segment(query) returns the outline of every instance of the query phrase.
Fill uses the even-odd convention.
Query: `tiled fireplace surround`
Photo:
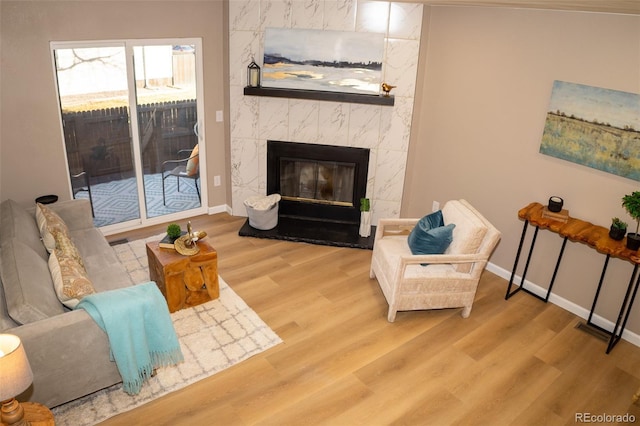
[[[230,2],[230,101],[232,206],[234,215],[247,216],[243,201],[251,195],[266,195],[266,140],[273,140],[370,148],[369,172],[367,183],[367,197],[371,199],[372,223],[376,225],[378,218],[399,216],[412,118],[422,18],[422,4],[375,1],[333,0],[234,0]],[[386,33],[382,80],[398,87],[391,92],[395,97],[395,106],[384,106],[322,101],[244,96],[243,89],[246,84],[246,68],[253,57],[262,66],[264,30],[268,27],[313,29]]]

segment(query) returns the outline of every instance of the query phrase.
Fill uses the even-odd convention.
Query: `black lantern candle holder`
[[[261,71],[260,67],[259,67],[252,58],[252,62],[248,65],[247,70],[247,87],[260,87],[261,83],[261,76],[260,71]]]

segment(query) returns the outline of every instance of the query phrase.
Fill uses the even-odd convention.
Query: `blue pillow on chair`
[[[455,224],[444,225],[441,209],[420,219],[411,232],[408,237],[408,243],[411,250],[412,254],[416,255],[435,254],[443,254],[452,241],[452,234]]]

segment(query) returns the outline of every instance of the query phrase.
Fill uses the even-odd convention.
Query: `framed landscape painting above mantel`
[[[287,29],[267,28],[265,34],[264,57],[262,74],[262,86],[268,88],[279,88],[364,94],[375,95],[379,94],[382,81],[382,66],[384,51],[384,34],[297,29]]]

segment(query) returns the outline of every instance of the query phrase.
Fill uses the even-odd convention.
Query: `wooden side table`
[[[33,426],[55,426],[55,422],[54,417],[52,413],[47,407],[42,404],[34,402],[23,402],[21,404],[24,410],[24,420],[28,422]]]
[[[149,267],[150,279],[156,283],[167,301],[170,313],[181,309],[198,305],[219,298],[219,285],[217,269],[217,251],[204,241],[198,241],[199,253],[191,256],[185,256],[172,249],[159,248],[158,242],[151,242],[146,244]]]

